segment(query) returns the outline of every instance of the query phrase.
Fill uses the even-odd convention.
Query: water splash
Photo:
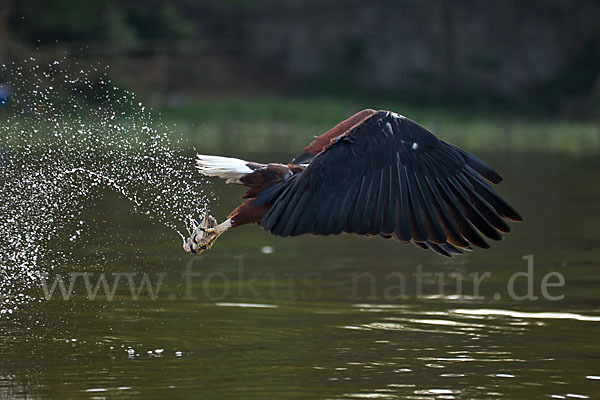
[[[112,84],[105,68],[84,69],[64,59],[42,66],[32,58],[19,65],[3,65],[0,71],[0,83],[10,90],[10,98],[3,100],[0,112],[0,318],[10,315],[19,305],[33,299],[24,294],[25,289],[34,287],[56,266],[69,260],[69,251],[59,250],[49,244],[53,239],[67,238],[72,242],[79,240],[86,227],[84,221],[79,218],[84,209],[93,205],[102,192],[98,187],[109,187],[130,201],[134,210],[172,229],[183,239],[180,229],[206,211],[212,194],[205,192],[206,182],[200,182],[193,169],[193,159],[178,152],[170,130],[155,119],[149,109],[130,92]]]

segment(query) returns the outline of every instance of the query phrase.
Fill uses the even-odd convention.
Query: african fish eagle
[[[483,248],[490,248],[483,236],[499,241],[510,229],[505,220],[522,221],[522,217],[489,186],[501,182],[501,176],[488,165],[470,153],[444,141],[414,121],[392,112],[367,109],[359,112],[318,137],[288,164],[262,164],[233,158],[197,155],[197,167],[202,175],[223,177],[230,183],[242,184],[250,188],[243,196],[246,200],[231,212],[223,223],[217,224],[214,218],[206,215],[184,244],[184,249],[189,252],[198,253],[211,248],[218,237],[231,228],[256,222],[265,230],[282,237],[305,234],[322,235],[346,233],[391,238],[448,256],[472,249],[471,245]]]

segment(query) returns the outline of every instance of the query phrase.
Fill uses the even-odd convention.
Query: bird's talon
[[[184,250],[193,253],[200,253],[211,248],[219,235],[215,227],[217,226],[217,222],[215,218],[207,215],[203,219],[199,225],[191,232],[190,236],[184,244]]]

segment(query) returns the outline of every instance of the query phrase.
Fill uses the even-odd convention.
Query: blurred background
[[[598,363],[600,326],[598,212],[600,161],[600,0],[311,0],[127,0],[0,0],[0,168],[0,230],[0,299],[17,308],[0,309],[0,398],[165,398],[290,399],[591,398],[600,393]],[[497,191],[526,218],[506,239],[487,250],[447,259],[414,247],[356,235],[276,237],[251,224],[232,230],[209,251],[194,259],[184,252],[173,226],[183,230],[182,212],[206,206],[219,221],[239,204],[243,188],[217,180],[203,181],[193,169],[193,153],[228,155],[258,162],[287,162],[317,135],[365,107],[399,112],[490,163],[505,179]],[[136,277],[164,275],[160,296],[132,298],[134,288],[114,280],[115,301],[101,295],[93,301],[79,285],[71,299],[42,300],[39,284],[23,287],[39,275],[82,274],[97,282],[125,271]],[[525,255],[535,255],[535,300],[516,300],[507,295],[507,282],[518,274],[516,293],[526,293]],[[565,295],[559,302],[541,296],[540,289],[549,273],[563,273],[565,287],[550,287],[551,295]],[[430,278],[421,297],[413,275],[422,265]],[[389,296],[395,289],[397,273],[407,277],[406,296]],[[194,281],[182,279],[194,266]]]
[[[423,1],[413,0],[344,1],[340,0],[303,1],[243,0],[198,1],[34,0],[24,1],[0,0],[0,63],[20,62],[33,55],[40,64],[65,57],[81,66],[100,66],[98,76],[107,68],[112,82],[132,91],[164,113],[164,118],[183,123],[178,130],[193,141],[200,136],[198,125],[203,125],[204,144],[211,150],[229,149],[233,138],[252,147],[265,145],[255,137],[265,137],[281,146],[301,146],[311,137],[363,107],[392,109],[434,128],[442,127],[441,136],[472,147],[534,148],[583,152],[600,148],[598,121],[600,114],[600,3],[593,0],[550,0],[487,2],[468,0]],[[277,138],[302,136],[298,141]]]

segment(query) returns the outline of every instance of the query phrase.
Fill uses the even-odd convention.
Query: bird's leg
[[[206,214],[201,223],[197,226],[183,245],[185,252],[200,253],[211,248],[218,237],[232,227],[232,222],[230,218],[218,225],[215,218],[207,214]]]

